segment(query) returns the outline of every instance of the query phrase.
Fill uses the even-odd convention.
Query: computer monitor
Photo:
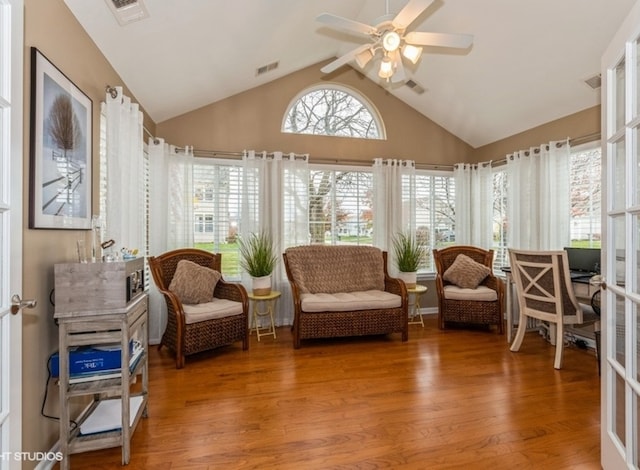
[[[584,248],[564,247],[565,251],[567,251],[568,258],[569,270],[573,272],[581,272],[593,274],[600,274],[600,262],[601,250],[598,248]]]

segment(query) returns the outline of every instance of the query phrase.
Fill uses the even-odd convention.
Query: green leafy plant
[[[426,253],[424,246],[419,244],[414,237],[409,234],[401,233],[395,236],[392,241],[397,266],[400,272],[417,272],[419,266]]]
[[[251,233],[247,239],[238,238],[238,243],[240,255],[240,267],[253,277],[261,277],[266,276],[272,273],[274,269],[278,259],[271,236],[265,230],[257,233]]]

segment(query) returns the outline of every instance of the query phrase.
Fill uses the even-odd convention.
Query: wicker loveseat
[[[408,340],[408,301],[406,287],[402,281],[388,276],[386,253],[377,248],[368,246],[349,246],[309,245],[288,248],[283,255],[287,276],[291,285],[294,308],[293,341],[296,350],[300,347],[302,339],[371,335],[401,333],[402,341]]]

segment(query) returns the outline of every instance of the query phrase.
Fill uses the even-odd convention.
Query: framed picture
[[[91,229],[92,165],[92,101],[38,50],[31,47],[30,181],[29,196],[30,201],[29,228],[40,229]]]

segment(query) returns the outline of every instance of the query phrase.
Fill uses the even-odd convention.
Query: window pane
[[[570,167],[570,205],[571,209],[570,220],[571,246],[599,248],[601,236],[601,151],[599,147],[590,150],[580,151],[572,153]]]
[[[507,244],[507,176],[506,171],[496,171],[493,175],[493,226],[494,272],[498,272],[500,268],[509,265]]]
[[[380,120],[375,117],[375,110],[353,94],[344,90],[328,87],[313,89],[296,100],[287,113],[283,126],[283,132],[291,133],[378,139],[382,137],[379,124]]]
[[[310,174],[309,195],[309,229],[312,243],[343,244],[371,245],[374,219],[371,208],[372,202],[372,173],[359,171],[313,170]]]
[[[615,177],[616,185],[613,189],[614,197],[614,210],[625,209],[625,192],[626,194],[625,185],[625,141],[620,141],[615,144],[613,153],[615,160]]]
[[[616,284],[620,286],[625,286],[626,266],[626,255],[625,246],[626,242],[625,229],[625,220],[624,216],[617,216],[612,220],[613,230],[613,236],[615,248],[616,248],[615,255]]]
[[[623,128],[625,123],[625,63],[623,59],[618,65],[615,70],[614,86],[615,90],[615,104],[614,102],[615,109],[613,113],[615,117],[615,130],[619,130]]]
[[[238,248],[236,241],[241,210],[242,192],[242,168],[236,165],[220,164],[213,161],[194,164],[193,175],[194,196],[193,201],[194,223],[194,247],[208,251],[222,253],[222,272],[226,279],[239,279],[240,275]]]
[[[416,233],[417,241],[427,247],[428,256],[426,257],[425,264],[419,271],[435,272],[435,267],[432,254],[432,249],[455,244],[455,182],[452,176],[431,175],[426,172],[416,172]]]

